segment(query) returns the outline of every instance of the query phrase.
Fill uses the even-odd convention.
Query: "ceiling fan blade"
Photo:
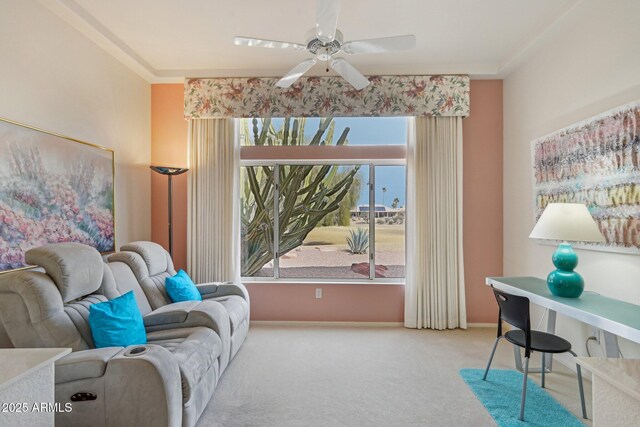
[[[329,43],[334,40],[336,32],[338,15],[340,4],[339,0],[316,0],[316,35],[319,40],[324,43]]]
[[[304,61],[297,65],[292,69],[283,77],[275,85],[282,88],[288,88],[314,65],[318,61],[315,59],[309,59]]]
[[[356,89],[360,90],[369,85],[370,83],[368,79],[357,70],[348,62],[342,58],[335,58],[337,59],[332,59],[330,64],[333,69]]]
[[[414,35],[404,35],[400,36],[361,40],[345,42],[341,47],[344,52],[350,54],[378,53],[408,50],[414,48],[416,44],[416,39]]]
[[[236,45],[254,47],[261,47],[266,48],[283,49],[306,50],[306,46],[298,43],[276,41],[251,38],[247,37],[237,36],[234,39],[234,44]]]

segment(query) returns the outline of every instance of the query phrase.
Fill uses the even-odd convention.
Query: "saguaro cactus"
[[[344,174],[338,174],[338,165],[281,165],[279,169],[279,198],[278,202],[279,228],[278,238],[280,256],[300,246],[310,231],[314,229],[326,215],[337,210],[353,182],[360,167],[356,166]],[[242,249],[243,255],[242,276],[251,276],[260,270],[265,264],[274,259],[273,241],[274,235],[274,206],[275,184],[274,168],[270,166],[249,166],[244,168],[242,218]],[[252,135],[255,146],[274,145],[290,146],[303,145],[320,146],[333,145],[335,124],[331,118],[321,119],[318,130],[307,144],[304,131],[306,120],[285,118],[281,129],[276,130],[269,119],[263,119],[261,129],[257,119],[252,120]],[[347,144],[347,135],[350,129],[346,127],[334,145],[339,146]],[[244,135],[249,138],[249,123],[245,122]]]

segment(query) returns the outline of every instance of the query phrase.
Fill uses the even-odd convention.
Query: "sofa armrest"
[[[249,302],[249,295],[247,289],[242,283],[236,282],[210,282],[196,285],[203,299],[208,299],[236,295],[242,297]]]
[[[181,375],[178,362],[173,354],[163,347],[151,344],[136,346],[129,347],[117,355],[108,363],[105,375],[105,392],[110,397],[107,399],[106,412],[108,419],[107,425],[162,425],[178,427],[182,425],[183,398],[182,394]],[[128,355],[127,350],[136,347],[144,347],[150,350],[140,355]]]
[[[79,351],[73,352],[55,362],[55,380],[56,384],[90,378],[98,378],[103,376],[107,368],[107,364],[112,358],[124,349],[121,347],[108,347],[104,348]]]
[[[203,297],[208,294],[213,294],[217,292],[219,286],[226,282],[209,282],[207,283],[197,284],[196,287],[197,289]]]
[[[160,327],[160,329],[167,329],[166,326],[180,324],[185,322],[192,311],[196,311],[201,302],[198,301],[184,301],[165,305],[144,315],[143,318],[145,328],[155,330],[154,327]]]
[[[221,338],[224,336],[225,326],[229,324],[228,314],[222,305],[215,301],[187,301],[176,303],[168,304],[150,312],[143,317],[145,327],[148,332],[179,328],[206,327],[214,330]]]
[[[56,362],[56,402],[64,407],[70,404],[72,411],[56,413],[56,424],[67,425],[158,425],[180,427],[182,423],[182,392],[180,370],[175,356],[168,350],[158,345],[147,344],[125,347],[112,347],[74,352]],[[71,400],[78,393],[94,396],[87,400]]]

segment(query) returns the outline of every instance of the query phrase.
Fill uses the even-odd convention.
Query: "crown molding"
[[[63,20],[149,83],[180,83],[190,77],[250,77],[258,75],[262,77],[276,77],[288,72],[288,67],[267,69],[156,69],[130,47],[73,0],[38,0],[38,2]],[[412,74],[467,74],[473,79],[503,79],[520,65],[539,47],[554,28],[585,0],[573,0],[531,34],[528,38],[502,60],[495,63],[441,64],[405,64],[388,65],[380,64],[361,68],[366,75]],[[326,74],[312,71],[311,75],[324,75]]]
[[[148,82],[154,83],[156,79],[157,71],[139,55],[85,10],[72,0],[38,0],[38,2],[62,19],[75,29],[91,40],[105,51]]]
[[[471,69],[471,77],[479,79],[494,79],[497,72],[496,64],[489,63],[465,64],[438,65],[428,64],[398,65],[362,66],[357,67],[366,75],[468,75]],[[181,81],[185,78],[198,78],[249,77],[280,77],[290,69],[289,63],[283,68],[272,68],[218,69],[190,69],[168,70],[157,70],[156,78],[165,83],[170,82]],[[318,64],[304,75],[311,76],[336,76],[337,74],[332,70],[325,72],[323,64]]]

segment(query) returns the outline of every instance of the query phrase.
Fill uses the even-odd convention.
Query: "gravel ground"
[[[280,278],[299,278],[303,279],[307,278],[352,279],[363,279],[369,277],[351,271],[350,267],[299,267],[295,268],[280,268]],[[389,278],[400,278],[405,277],[405,266],[386,266],[388,269],[384,277]],[[273,277],[273,268],[263,268],[253,277]]]
[[[348,251],[346,246],[343,247],[335,245],[314,245],[312,246],[301,246],[281,257],[280,262],[281,268],[310,267],[327,267],[346,266],[350,267],[353,263],[368,262],[368,254],[352,254]],[[376,256],[376,264],[388,265],[404,265],[404,252],[390,251],[377,251]]]
[[[351,271],[352,264],[357,263],[368,262],[368,254],[350,254],[346,246],[328,245],[312,245],[299,247],[280,258],[280,276],[284,278],[311,278],[315,277],[330,278],[362,278],[366,276]],[[384,276],[389,278],[405,276],[404,258],[404,252],[390,251],[377,251],[376,256],[376,265],[384,265],[388,269]],[[269,277],[273,276],[272,262],[270,262],[254,276]]]

